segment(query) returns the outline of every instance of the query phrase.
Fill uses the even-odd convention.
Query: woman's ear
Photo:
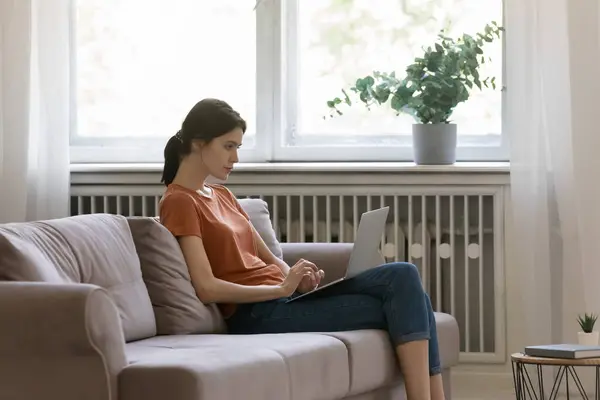
[[[191,148],[192,152],[199,152],[203,148],[205,143],[201,140],[196,139],[191,141]]]

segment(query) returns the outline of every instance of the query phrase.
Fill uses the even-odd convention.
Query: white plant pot
[[[598,346],[599,342],[600,332],[596,331],[594,331],[590,333],[582,332],[578,332],[578,341],[580,345],[591,346]]]
[[[457,124],[450,124],[442,123],[440,124],[413,124],[412,129],[413,150],[415,163],[419,165],[450,165],[456,163],[457,133]]]

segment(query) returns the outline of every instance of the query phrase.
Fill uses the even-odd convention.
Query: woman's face
[[[239,148],[242,144],[243,132],[239,127],[230,132],[214,139],[209,144],[201,144],[198,150],[201,164],[206,168],[209,174],[218,179],[222,180],[226,180],[231,172],[235,163],[239,162],[238,153]]]

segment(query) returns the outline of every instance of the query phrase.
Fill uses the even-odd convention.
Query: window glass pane
[[[398,77],[402,77],[407,66],[422,53],[421,48],[432,44],[441,28],[447,27],[450,37],[460,36],[464,33],[475,35],[492,21],[502,24],[502,0],[328,0],[310,1],[300,0],[298,22],[298,99],[299,105],[296,132],[298,142],[329,144],[328,140],[338,144],[346,142],[376,142],[385,136],[406,144],[414,119],[409,116],[396,116],[389,103],[367,110],[361,102],[349,108],[340,106],[344,113],[342,117],[330,118],[326,102],[337,96],[342,97],[341,89],[353,86],[356,80],[374,71],[389,72],[395,71]],[[498,40],[494,43],[486,45],[484,55],[492,58],[494,62],[483,64],[480,76],[496,76],[497,90],[473,91],[470,100],[456,107],[452,120],[458,124],[460,135],[488,135],[498,143],[501,127],[502,42]]]
[[[76,36],[77,136],[90,138],[165,137],[174,135],[187,113],[196,102],[206,97],[215,97],[228,101],[248,122],[248,135],[253,137],[256,117],[256,40],[255,13],[251,2],[235,0],[79,0],[76,9]]]

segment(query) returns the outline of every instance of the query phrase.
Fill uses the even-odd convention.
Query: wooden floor
[[[462,390],[458,389],[453,390],[453,400],[515,400],[514,391],[510,390],[492,389],[489,388],[480,390]]]
[[[452,400],[515,400],[515,395],[512,382],[512,377],[500,380],[496,379],[493,380],[487,379],[483,376],[453,375],[453,395]],[[588,390],[593,389],[593,381],[584,383],[590,400],[594,398],[594,393]],[[576,389],[572,387],[569,399],[574,400],[579,400],[583,398],[576,392]],[[567,398],[566,394],[562,393],[556,398],[562,400]],[[547,399],[549,393],[545,393]]]
[[[509,388],[503,387],[492,387],[483,383],[472,382],[467,385],[454,385],[453,390],[453,400],[515,400],[514,390],[510,387]]]

